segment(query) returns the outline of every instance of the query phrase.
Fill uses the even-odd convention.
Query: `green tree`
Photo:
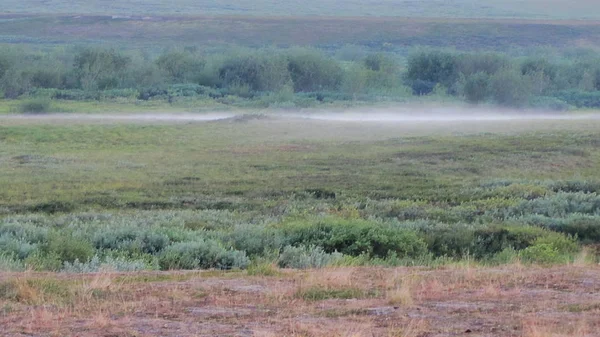
[[[158,68],[166,73],[172,83],[184,83],[193,82],[197,79],[198,75],[203,69],[206,63],[198,56],[189,52],[170,52],[160,56],[156,62]]]
[[[471,103],[478,103],[486,100],[488,96],[489,90],[490,76],[483,72],[479,72],[469,76],[466,80],[464,86],[463,90],[466,100]]]
[[[108,50],[96,48],[89,48],[81,51],[74,57],[74,68],[80,87],[85,90],[94,90],[98,89],[102,90],[114,88],[118,86],[130,62],[130,58],[121,54],[113,49]]]
[[[491,96],[494,98],[495,102],[501,105],[513,107],[521,107],[527,103],[531,95],[531,84],[528,78],[522,75],[521,73],[511,69],[506,69],[498,73],[491,77],[490,88]]]
[[[224,62],[224,63],[219,69],[219,77],[225,86],[230,87],[248,87],[253,91],[277,91],[291,81],[290,75],[287,68],[288,64],[286,58],[280,55],[271,55],[264,52],[258,53],[251,53],[232,57]]]
[[[291,51],[288,57],[288,69],[296,92],[310,92],[326,90],[334,90],[339,89],[343,76],[343,71],[336,61],[325,56],[318,51],[302,49],[296,49]]]
[[[438,82],[448,88],[452,88],[458,77],[458,59],[456,55],[448,52],[432,51],[422,51],[410,56],[408,62],[408,67],[406,77],[416,94],[427,94],[426,90],[432,90]]]

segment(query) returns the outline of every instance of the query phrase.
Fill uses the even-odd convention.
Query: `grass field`
[[[58,0],[47,1],[39,0],[20,1],[16,0],[5,0],[0,5],[0,12],[21,13],[84,13],[134,15],[168,14],[255,15],[284,15],[288,16],[301,15],[336,16],[387,16],[410,17],[467,17],[490,18],[505,17],[518,18],[571,19],[597,19],[600,6],[595,1],[585,0],[572,1],[562,0],[543,1],[539,0],[488,0],[484,1],[466,0],[455,0],[451,1],[433,0],[412,1],[408,0],[392,0],[369,2],[354,0],[347,1],[331,0],[321,1],[311,0],[300,3],[292,1],[245,0],[241,1],[209,0],[184,0],[170,1],[160,0],[146,1],[138,0],[107,4],[105,1],[97,0],[81,2]]]
[[[463,333],[478,336],[593,336],[598,326],[598,236],[599,211],[600,119],[573,120],[523,119],[518,120],[344,121],[306,119],[295,116],[251,114],[209,122],[135,120],[2,116],[0,130],[0,305],[0,321],[7,335],[158,336],[198,335],[269,336],[452,336]],[[181,272],[172,269],[216,269],[208,272]],[[337,113],[334,118],[353,115]]]
[[[129,1],[3,0],[0,9],[0,74],[0,155],[0,334],[8,336],[354,336],[440,337],[461,336],[580,337],[597,336],[600,328],[600,115],[595,111],[543,112],[597,106],[600,78],[595,51],[600,45],[600,4],[587,0],[492,0],[274,1],[176,0]],[[438,50],[489,51],[509,54],[510,63],[498,55],[423,54],[419,76],[408,79],[407,55],[420,45]],[[477,107],[462,102],[465,88],[478,89],[495,82],[493,89],[474,90],[484,96]],[[495,110],[492,105],[503,102],[539,109],[530,111]],[[295,45],[319,48],[326,56],[302,49],[282,51]],[[405,85],[432,85],[430,94]],[[462,72],[470,59],[477,73]],[[81,48],[102,47],[104,52]]]
[[[403,124],[324,122],[267,118],[262,120],[160,125],[116,124],[39,124],[32,120],[5,122],[1,129],[3,175],[1,196],[2,206],[10,208],[60,200],[73,203],[84,209],[102,207],[103,202],[119,205],[138,202],[178,208],[177,199],[201,196],[232,199],[242,204],[262,204],[265,198],[288,198],[293,194],[309,189],[330,190],[350,199],[368,197],[461,202],[452,198],[460,196],[461,190],[497,179],[528,180],[596,179],[599,156],[597,146],[598,126],[596,121],[557,121],[465,123],[453,122]]]

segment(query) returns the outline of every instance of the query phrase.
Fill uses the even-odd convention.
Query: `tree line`
[[[247,99],[276,94],[282,100],[290,100],[296,95],[307,95],[317,100],[375,100],[382,97],[392,98],[412,96],[445,95],[473,103],[490,103],[512,107],[534,106],[555,109],[600,107],[600,56],[591,50],[553,59],[542,57],[512,57],[498,53],[464,53],[435,50],[419,50],[404,58],[391,54],[369,54],[350,60],[342,59],[311,48],[244,50],[233,50],[223,54],[205,54],[194,48],[167,51],[153,57],[139,52],[127,52],[115,49],[94,47],[71,49],[57,49],[44,52],[5,47],[0,52],[0,95],[7,100],[46,94],[55,99],[84,100],[123,95],[135,97],[140,100],[163,99],[179,95],[189,96],[202,95],[213,97],[235,96]],[[99,96],[99,92],[110,93]]]

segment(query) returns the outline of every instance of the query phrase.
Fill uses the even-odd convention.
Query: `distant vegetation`
[[[334,265],[440,265],[467,258],[489,265],[514,262],[550,264],[573,262],[583,245],[597,246],[600,241],[600,184],[597,173],[600,151],[597,121],[513,122],[470,125],[472,131],[462,136],[460,125],[454,124],[440,134],[443,122],[428,130],[428,124],[369,124],[368,129],[356,123],[319,123],[297,119],[286,121],[265,119],[167,125],[103,124],[21,124],[0,126],[0,186],[0,270],[60,270],[66,272],[94,272],[105,268],[124,271],[147,269],[249,268],[252,273],[269,273],[271,264],[286,268],[316,268]],[[591,249],[588,258],[596,259]]]
[[[489,103],[511,107],[530,107],[557,110],[600,107],[600,54],[583,50],[557,59],[543,56],[511,57],[504,54],[485,52],[464,53],[435,50],[415,51],[406,59],[387,53],[363,53],[351,58],[348,53],[332,56],[312,48],[233,50],[224,55],[200,53],[196,48],[174,49],[152,57],[133,52],[99,48],[82,48],[71,51],[56,49],[47,52],[31,51],[13,47],[0,50],[0,93],[6,99],[35,98],[19,110],[26,112],[46,112],[50,105],[47,99],[79,101],[94,100],[165,101],[171,103],[184,99],[208,100],[227,105],[241,105],[263,107],[304,107],[339,101],[402,101],[414,96],[442,96],[472,103]]]
[[[483,2],[475,0],[455,0],[449,1],[427,0],[392,0],[367,2],[359,0],[312,0],[300,2],[292,1],[246,0],[182,0],[124,1],[108,5],[103,0],[94,0],[74,3],[67,0],[55,0],[50,2],[42,0],[5,0],[0,5],[0,12],[29,13],[90,13],[126,15],[206,15],[276,15],[289,16],[293,15],[352,16],[387,16],[410,17],[462,17],[495,18],[499,17],[549,19],[562,19],[599,18],[600,5],[593,1],[537,0],[487,0]]]

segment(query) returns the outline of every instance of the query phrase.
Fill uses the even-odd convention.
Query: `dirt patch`
[[[21,283],[30,278],[54,280],[53,283],[70,282],[72,290],[68,300],[59,301],[38,291],[0,300],[0,322],[7,336],[40,336],[63,335],[92,336],[325,336],[532,336],[595,336],[600,326],[600,296],[597,291],[600,269],[598,265],[557,267],[548,269],[516,265],[501,268],[455,267],[433,270],[417,268],[342,268],[308,271],[286,271],[276,277],[250,277],[243,272],[231,273],[196,272],[82,275],[68,278],[55,274],[16,273],[3,275],[3,279]],[[319,289],[357,289],[374,292],[377,296],[338,299],[306,300],[294,295],[301,289]],[[411,300],[401,301],[397,299],[398,287],[404,287],[400,293]]]

